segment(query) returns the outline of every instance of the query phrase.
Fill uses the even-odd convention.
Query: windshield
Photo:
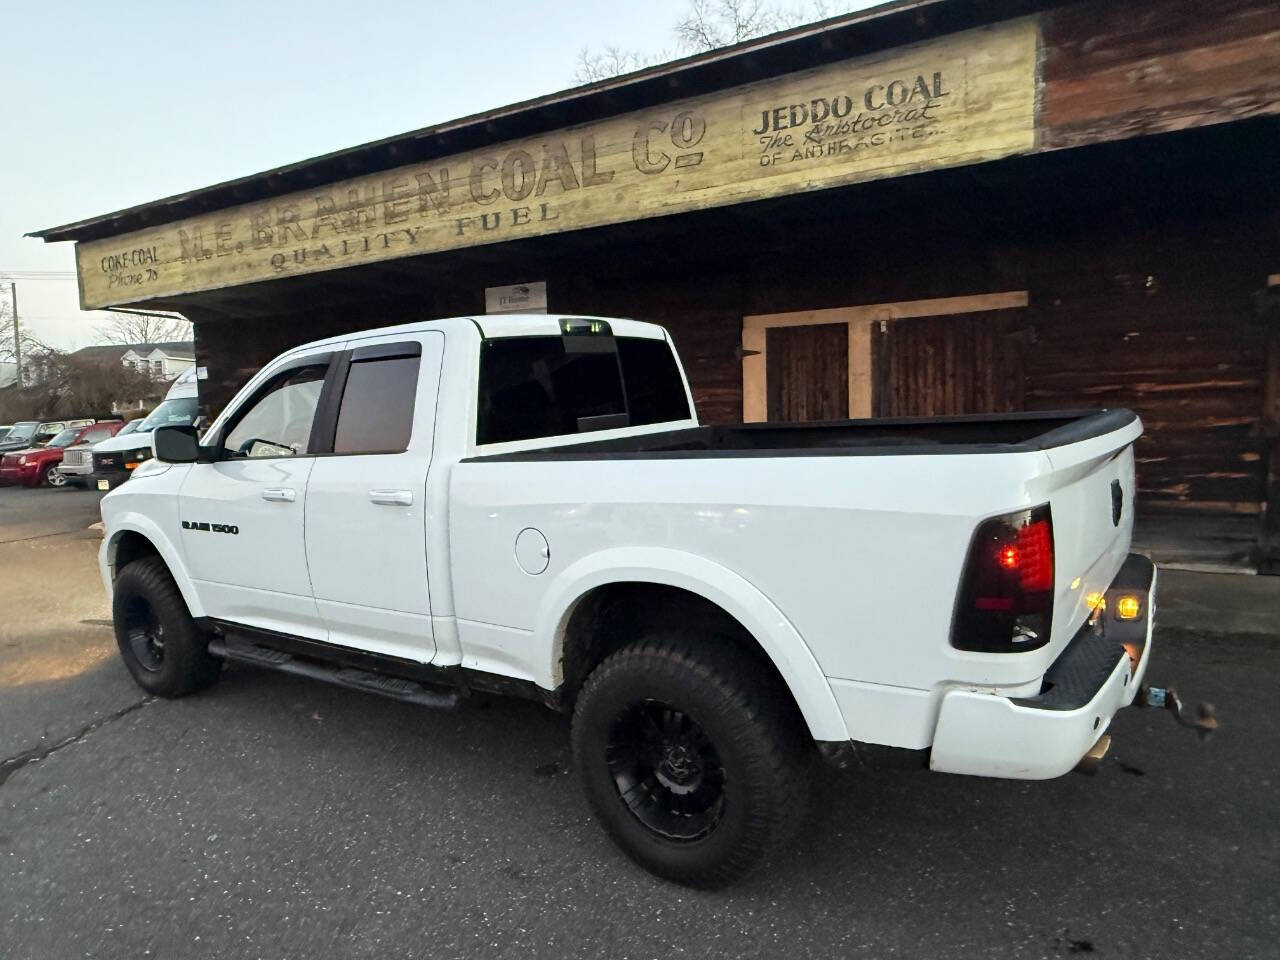
[[[150,431],[162,426],[189,425],[193,423],[197,415],[198,407],[198,398],[187,398],[167,400],[162,403],[148,416],[143,424],[138,429],[142,431]]]
[[[8,435],[11,429],[10,427],[0,427],[0,441],[4,440]]]
[[[116,434],[117,437],[129,434],[134,432],[144,423],[144,418],[137,418],[124,425]]]
[[[6,441],[23,441],[28,440],[33,437],[37,426],[37,422],[32,421],[30,422],[22,422],[14,425],[10,434],[6,437]]]
[[[81,428],[74,428],[64,430],[55,436],[47,445],[53,447],[66,447],[71,445],[81,431]]]

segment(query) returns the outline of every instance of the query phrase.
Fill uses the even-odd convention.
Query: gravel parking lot
[[[1114,724],[1115,746],[1099,775],[1025,784],[918,774],[859,776],[823,773],[809,822],[792,848],[757,875],[726,892],[694,892],[658,881],[624,860],[593,822],[569,765],[566,721],[526,702],[478,699],[455,713],[439,713],[255,670],[231,668],[212,691],[178,702],[143,698],[118,662],[95,564],[97,492],[0,488],[0,955],[15,958],[126,957],[928,957],[1275,957],[1280,933],[1278,873],[1280,729],[1269,712],[1280,667],[1280,580],[1167,574],[1151,681],[1178,681],[1190,698],[1216,701],[1224,730],[1205,745],[1157,711],[1125,711]]]

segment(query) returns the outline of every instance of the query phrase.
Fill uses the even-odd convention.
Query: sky
[[[22,234],[108,212],[572,86],[578,52],[611,45],[651,52],[672,49],[674,28],[690,0],[622,0],[607,6],[595,0],[490,0],[486,3],[308,0],[227,0],[208,4],[135,0],[120,5],[92,0],[3,0],[0,104],[5,133],[0,150],[0,286],[16,277],[22,322],[49,344],[68,349],[96,342],[96,316],[79,312],[72,243],[45,244]]]

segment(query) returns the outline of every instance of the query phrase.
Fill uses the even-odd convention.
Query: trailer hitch
[[[1218,727],[1215,707],[1211,704],[1202,702],[1196,705],[1194,717],[1188,716],[1177,691],[1172,687],[1143,686],[1136,700],[1138,706],[1162,708],[1170,712],[1178,724],[1196,731],[1201,740],[1207,739]]]

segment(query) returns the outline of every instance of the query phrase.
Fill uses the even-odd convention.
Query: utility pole
[[[19,326],[18,304],[16,288],[16,281],[11,279],[10,283],[11,289],[11,306],[13,314],[14,342],[16,369],[16,384],[19,389],[23,386],[23,375],[21,345],[21,338]]]

